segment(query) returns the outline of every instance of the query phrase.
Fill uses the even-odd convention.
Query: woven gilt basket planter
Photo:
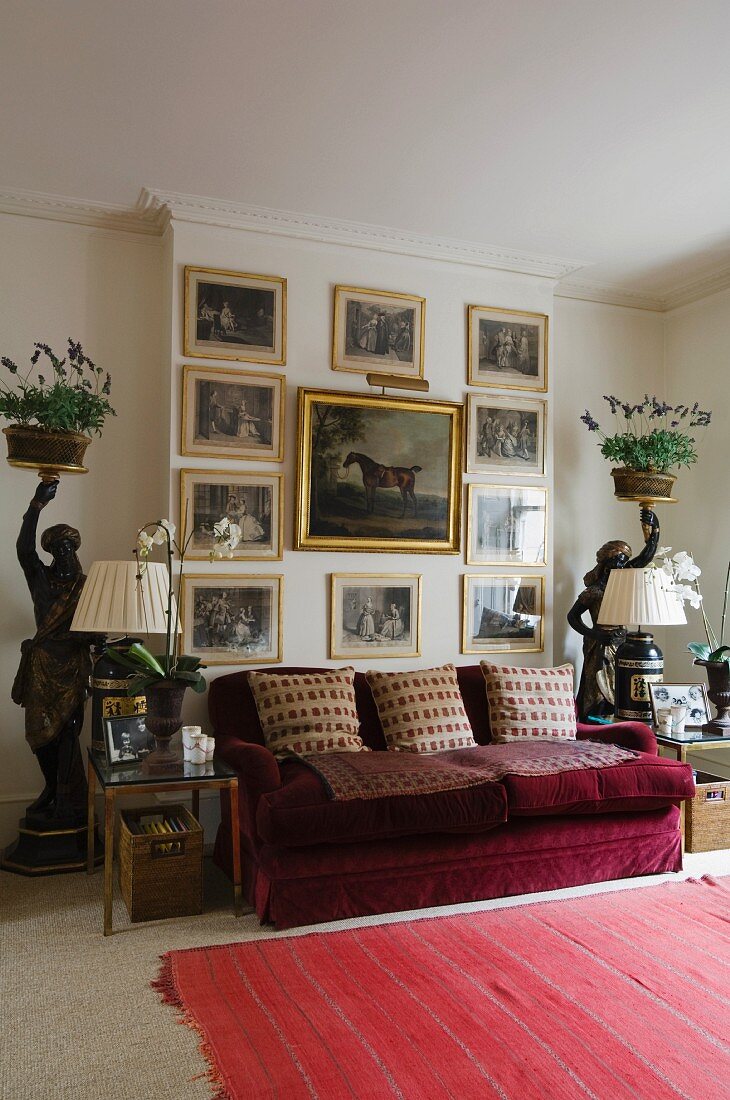
[[[82,433],[70,432],[57,432],[19,425],[12,425],[2,430],[7,439],[8,453],[7,460],[10,465],[21,468],[37,470],[41,476],[52,477],[62,474],[79,474],[88,472],[84,462],[85,452],[91,441],[90,437]]]
[[[673,485],[676,479],[675,475],[659,471],[643,470],[637,470],[626,467],[612,469],[611,475],[614,480],[614,491],[616,498],[620,500],[650,504],[658,502],[673,502],[677,499],[672,496]]]

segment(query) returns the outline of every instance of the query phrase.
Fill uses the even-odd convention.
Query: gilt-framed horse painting
[[[460,540],[460,461],[463,406],[458,403],[367,395],[301,388],[298,392],[298,473],[294,548],[367,552],[458,553]]]

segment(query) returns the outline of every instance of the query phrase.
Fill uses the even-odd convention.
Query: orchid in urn
[[[134,554],[138,564],[138,580],[143,577],[149,556],[158,545],[164,548],[168,578],[165,645],[165,654],[153,654],[144,644],[136,642],[123,652],[113,647],[108,650],[115,660],[135,674],[127,688],[128,694],[134,695],[163,680],[182,682],[200,694],[206,690],[206,682],[200,669],[204,667],[199,658],[179,652],[179,621],[180,591],[186,554],[195,530],[187,534],[184,520],[181,539],[176,538],[176,526],[165,518],[143,525],[139,530]],[[222,549],[211,553],[211,557],[231,557],[241,535],[240,528],[223,517],[214,527],[216,544]],[[176,553],[179,560],[177,597],[173,616],[173,562]]]

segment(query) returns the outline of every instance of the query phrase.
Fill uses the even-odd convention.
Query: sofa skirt
[[[681,870],[682,859],[678,809],[673,806],[649,811],[606,815],[516,819],[488,833],[407,837],[398,840],[292,848],[263,847],[254,854],[250,849],[241,853],[244,889],[262,922],[272,922],[278,930],[353,917],[506,897],[585,884]],[[222,822],[216,841],[215,860],[224,871],[231,872],[230,819]]]

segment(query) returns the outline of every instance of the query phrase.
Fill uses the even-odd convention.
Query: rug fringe
[[[180,1013],[177,1022],[193,1030],[199,1038],[198,1049],[207,1065],[205,1073],[194,1076],[191,1080],[196,1080],[205,1077],[211,1087],[211,1100],[233,1100],[218,1068],[213,1049],[196,1021],[186,1008],[175,981],[173,970],[172,951],[160,956],[161,965],[158,977],[150,982],[151,988],[157,992],[164,1004],[172,1006]]]

